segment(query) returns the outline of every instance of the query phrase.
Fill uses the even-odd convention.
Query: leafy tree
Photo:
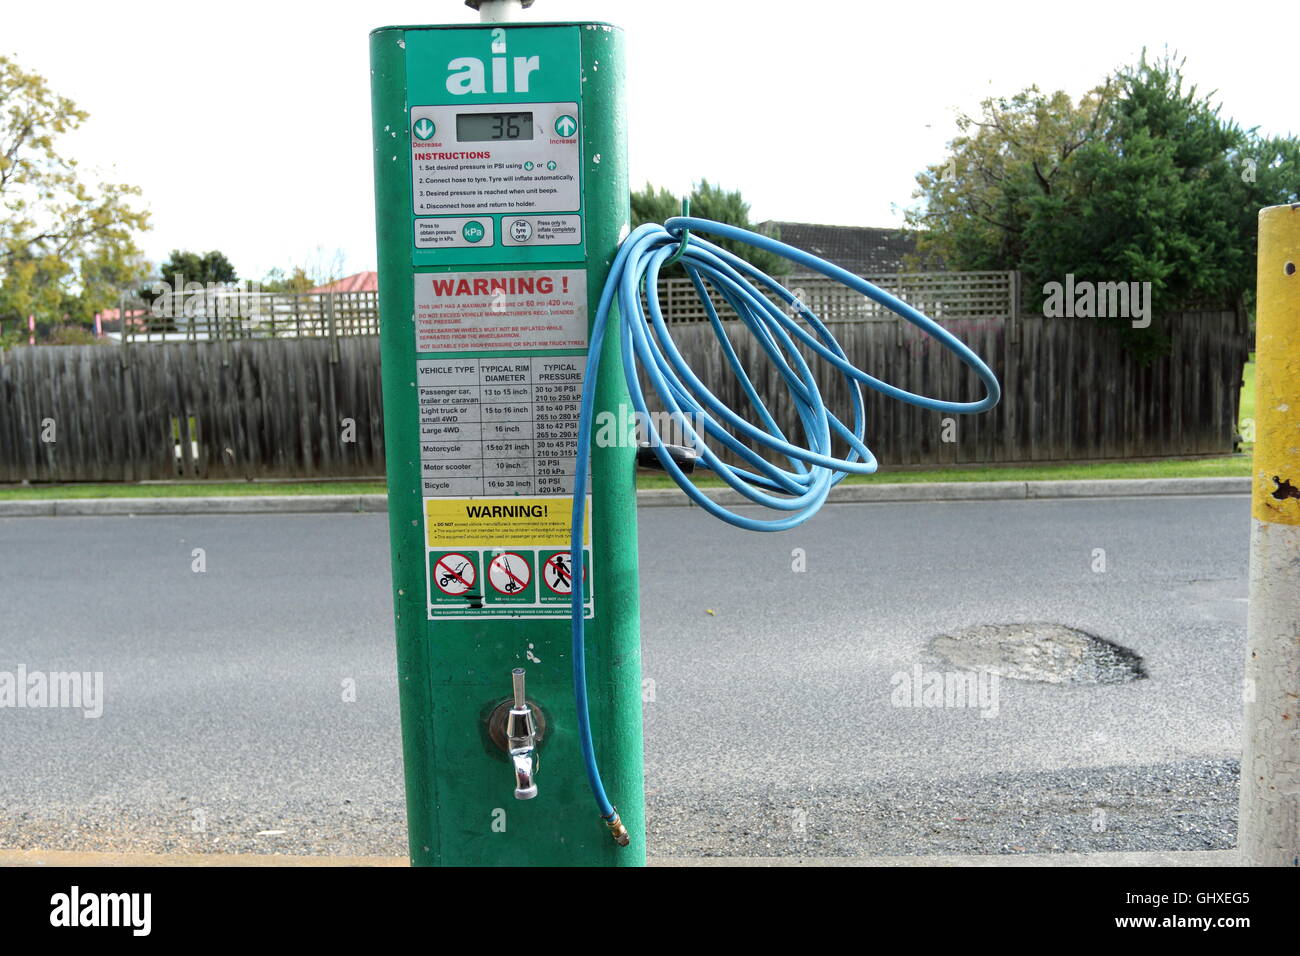
[[[108,344],[106,339],[96,337],[93,330],[79,325],[57,325],[50,329],[46,341],[50,345],[99,345]]]
[[[269,293],[304,293],[320,284],[301,266],[294,266],[289,274],[277,267],[272,269],[261,282],[261,291]]]
[[[668,219],[681,214],[681,200],[663,187],[656,188],[648,182],[642,190],[631,192],[631,211],[633,228],[648,222],[661,224]]]
[[[973,270],[1017,268],[1026,255],[1025,227],[1032,216],[1036,197],[1062,187],[1066,166],[1080,147],[1094,138],[1101,121],[1101,106],[1112,93],[1107,86],[1092,91],[1075,105],[1063,91],[1047,96],[1032,86],[1010,98],[984,99],[980,119],[961,114],[956,121],[960,135],[950,142],[951,157],[919,174],[917,195],[925,204],[908,211],[909,223],[925,230],[917,237],[921,254],[939,255],[950,268]]]
[[[302,264],[293,266],[287,271],[281,268],[273,268],[260,283],[263,292],[298,293],[307,292],[313,288],[330,284],[344,277],[347,264],[346,255],[342,249],[336,249],[328,254],[323,247],[317,246],[315,250],[307,256]]]
[[[1219,116],[1219,107],[1182,78],[1183,61],[1166,56],[1150,62],[1144,53],[1138,63],[1122,68],[1075,103],[1062,91],[1047,96],[1032,86],[1013,97],[984,100],[979,118],[961,116],[949,158],[918,175],[920,205],[909,212],[909,223],[924,230],[920,238],[921,252],[940,255],[951,269],[1022,269],[1032,289],[1073,274],[1076,280],[1150,282],[1155,313],[1205,301],[1247,307],[1253,296],[1256,218],[1259,207],[1294,201],[1300,188],[1300,140],[1263,137]],[[1127,320],[1113,318],[1131,352],[1144,361],[1168,349],[1167,335],[1157,325],[1134,330]]]
[[[210,283],[221,285],[234,283],[238,278],[235,268],[224,254],[216,250],[202,254],[188,251],[172,250],[168,260],[161,265],[159,271],[163,282],[175,283],[176,277],[180,277],[184,283],[197,282],[205,286]]]
[[[137,188],[122,184],[85,182],[76,161],[61,153],[57,140],[88,118],[70,99],[52,92],[43,77],[25,71],[11,60],[0,55],[0,326],[35,315],[44,326],[59,322],[89,324],[95,312],[116,302],[117,290],[148,273],[134,234],[148,227],[148,214],[131,207],[132,197],[140,195]]]
[[[762,230],[749,219],[750,207],[739,191],[728,191],[703,179],[693,186],[690,196],[690,214],[694,217],[709,219],[779,238],[779,234],[774,230]],[[641,191],[633,191],[631,196],[632,224],[634,228],[646,222],[663,223],[670,218],[681,215],[681,201],[664,188],[656,188],[648,183]],[[736,241],[708,236],[708,240],[743,258],[765,273],[776,277],[787,274],[792,270],[789,261],[769,252]]]

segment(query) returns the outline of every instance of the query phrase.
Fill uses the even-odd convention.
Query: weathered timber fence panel
[[[944,430],[945,415],[885,398],[864,387],[868,443],[884,466],[900,465],[1051,461],[1231,453],[1236,430],[1241,373],[1249,342],[1239,317],[1233,310],[1174,314],[1155,319],[1170,331],[1172,352],[1144,368],[1124,353],[1114,330],[1087,319],[957,319],[941,323],[987,360],[1003,384],[1003,400],[996,409],[980,415],[954,416],[954,425]],[[914,392],[957,401],[977,401],[982,387],[960,362],[909,324],[868,320],[829,323],[851,362],[876,377]],[[750,405],[707,324],[674,323],[672,332],[681,354],[716,396],[740,411]],[[804,439],[789,391],[757,343],[737,322],[725,323],[734,348],[773,417],[795,442]],[[806,352],[829,408],[852,426],[852,401],[848,383],[829,367]]]
[[[217,479],[378,475],[384,468],[379,357],[376,337],[290,341],[260,340],[220,343],[171,343],[130,350],[129,359],[119,348],[96,346],[16,348],[0,356],[0,481],[125,481],[178,478]]]
[[[168,343],[127,350],[97,346],[16,348],[0,355],[0,481],[107,481],[182,478],[219,479],[383,475],[384,460],[378,342],[374,336]],[[1114,331],[1087,319],[971,318],[945,320],[941,323],[988,360],[1004,385],[1003,402],[989,414],[955,417],[955,441],[945,441],[944,415],[887,400],[865,389],[869,443],[884,466],[1045,461],[1217,454],[1233,450],[1240,379],[1249,344],[1241,318],[1229,310],[1157,316],[1174,343],[1170,354],[1143,368],[1123,354]],[[853,364],[908,390],[955,400],[975,400],[981,386],[957,361],[908,324],[860,318],[830,324]],[[705,322],[673,322],[674,337],[682,354],[716,395],[744,414],[749,405]],[[733,344],[771,413],[793,441],[804,439],[785,385],[754,339],[737,323],[727,323]],[[812,362],[830,408],[851,424],[851,396],[844,380],[822,363]],[[344,419],[352,419],[353,442],[344,441]]]
[[[235,340],[257,338],[277,338],[374,336],[378,334],[378,293],[374,291],[290,293],[255,293],[236,291],[216,291],[165,299],[162,306],[149,304],[123,295],[117,315],[126,318],[111,319],[109,325],[120,330],[120,338],[126,343],[147,345],[176,341]]]
[[[1015,272],[900,273],[866,276],[867,280],[937,320],[1014,316],[1019,310],[1019,279]],[[893,319],[893,312],[835,280],[819,275],[789,275],[781,278],[782,284],[823,321],[874,319]],[[674,323],[707,322],[707,312],[692,281],[684,277],[661,277],[658,286],[659,301],[665,320]],[[723,318],[728,307],[714,288],[708,287],[711,300]],[[775,294],[763,289],[770,300],[780,303]]]

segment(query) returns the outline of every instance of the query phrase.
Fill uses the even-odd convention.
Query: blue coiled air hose
[[[623,371],[633,406],[664,469],[697,505],[731,525],[754,531],[780,531],[798,526],[818,511],[833,486],[849,474],[871,474],[878,464],[865,442],[866,418],[861,385],[922,408],[954,413],[978,413],[996,405],[1001,395],[997,378],[971,349],[922,313],[865,280],[815,256],[760,234],[702,218],[676,217],[662,225],[642,224],[621,244],[601,294],[590,337],[580,412],[573,498],[570,568],[582,568],[587,477],[598,370],[611,307],[617,297]],[[950,402],[918,395],[882,381],[853,366],[825,324],[775,280],[719,246],[698,237],[699,233],[744,243],[773,253],[861,293],[937,339],[973,370],[985,386],[985,397],[975,402]],[[691,370],[673,343],[657,300],[658,276],[669,260],[679,260],[692,280],[731,369],[762,423],[756,426],[722,403]],[[758,342],[783,379],[796,408],[807,447],[791,444],[769,413],[739,360],[708,293],[709,287],[723,299]],[[643,370],[662,407],[700,455],[696,467],[708,469],[751,502],[781,514],[766,520],[740,514],[709,499],[685,474],[661,441],[640,385],[638,370]],[[571,600],[573,679],[580,741],[589,782],[601,815],[621,844],[628,838],[604,789],[594,751],[587,697],[582,587],[573,587]],[[798,346],[803,345],[842,374],[852,398],[853,423],[851,428],[828,410]],[[709,441],[726,448],[751,467],[726,465],[711,449]],[[756,448],[776,452],[789,463],[788,469],[772,464]],[[843,459],[832,455],[832,438],[842,438],[849,450]],[[725,430],[727,425],[752,442],[752,448]],[[763,294],[764,288],[787,306],[783,309]]]

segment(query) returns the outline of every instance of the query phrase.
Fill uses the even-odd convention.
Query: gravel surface
[[[1237,762],[1224,760],[1172,765],[966,776],[925,783],[914,781],[876,782],[858,791],[811,788],[795,791],[770,789],[745,801],[722,802],[716,795],[655,788],[648,796],[650,845],[657,856],[884,856],[1230,849],[1235,845],[1238,792]]]

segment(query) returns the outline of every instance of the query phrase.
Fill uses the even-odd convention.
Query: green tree
[[[328,254],[323,247],[317,246],[314,251],[304,258],[302,264],[294,265],[287,270],[277,267],[270,270],[261,282],[261,291],[273,293],[303,293],[320,286],[324,286],[344,278],[347,264],[345,252],[340,248]]]
[[[962,116],[947,159],[918,175],[920,205],[909,212],[909,223],[922,229],[921,252],[940,255],[951,269],[1022,269],[1031,290],[1072,273],[1077,280],[1151,282],[1155,313],[1203,302],[1248,307],[1254,293],[1255,220],[1259,207],[1294,201],[1300,184],[1300,140],[1262,137],[1220,116],[1219,107],[1183,80],[1183,61],[1166,56],[1151,62],[1144,54],[1137,64],[1122,68],[1075,103],[1062,91],[1047,96],[1033,86],[1011,98],[984,100],[979,118]],[[1158,324],[1136,330],[1124,319],[1113,319],[1131,352],[1145,361],[1167,349],[1168,339]]]
[[[196,282],[205,286],[211,283],[222,285],[230,284],[238,281],[238,275],[233,265],[221,251],[213,250],[202,254],[190,251],[172,250],[168,260],[160,266],[159,271],[162,281],[175,284],[178,277],[185,284]]]
[[[1036,197],[1064,188],[1069,163],[1078,149],[1097,135],[1102,105],[1112,94],[1108,86],[1098,87],[1075,104],[1064,91],[1045,96],[1034,85],[1012,97],[984,99],[979,119],[963,114],[956,119],[959,135],[949,143],[950,157],[919,174],[917,195],[925,203],[908,211],[908,223],[923,230],[917,238],[920,254],[938,256],[950,268],[973,270],[1018,268],[1026,254],[1025,228],[1032,217]]]
[[[778,238],[778,231],[761,229],[749,220],[750,206],[738,191],[728,191],[703,179],[693,185],[690,197],[690,214],[694,217],[709,219]],[[662,187],[657,189],[648,183],[644,188],[631,194],[632,223],[633,228],[647,222],[660,223],[681,214],[681,200]],[[772,253],[736,241],[706,236],[708,240],[739,256],[770,276],[787,275],[791,270],[790,262]]]
[[[302,266],[294,266],[289,273],[279,267],[271,269],[261,282],[261,291],[268,293],[289,293],[294,294],[307,292],[319,284],[307,272]]]
[[[27,72],[11,60],[0,55],[0,326],[14,320],[24,324],[28,315],[35,315],[44,329],[58,323],[89,324],[95,312],[114,304],[119,289],[147,275],[147,267],[135,240],[136,233],[148,228],[148,214],[131,206],[140,190],[129,185],[99,182],[92,185],[83,178],[76,161],[61,152],[58,139],[88,118],[70,99],[52,92],[42,76]]]

